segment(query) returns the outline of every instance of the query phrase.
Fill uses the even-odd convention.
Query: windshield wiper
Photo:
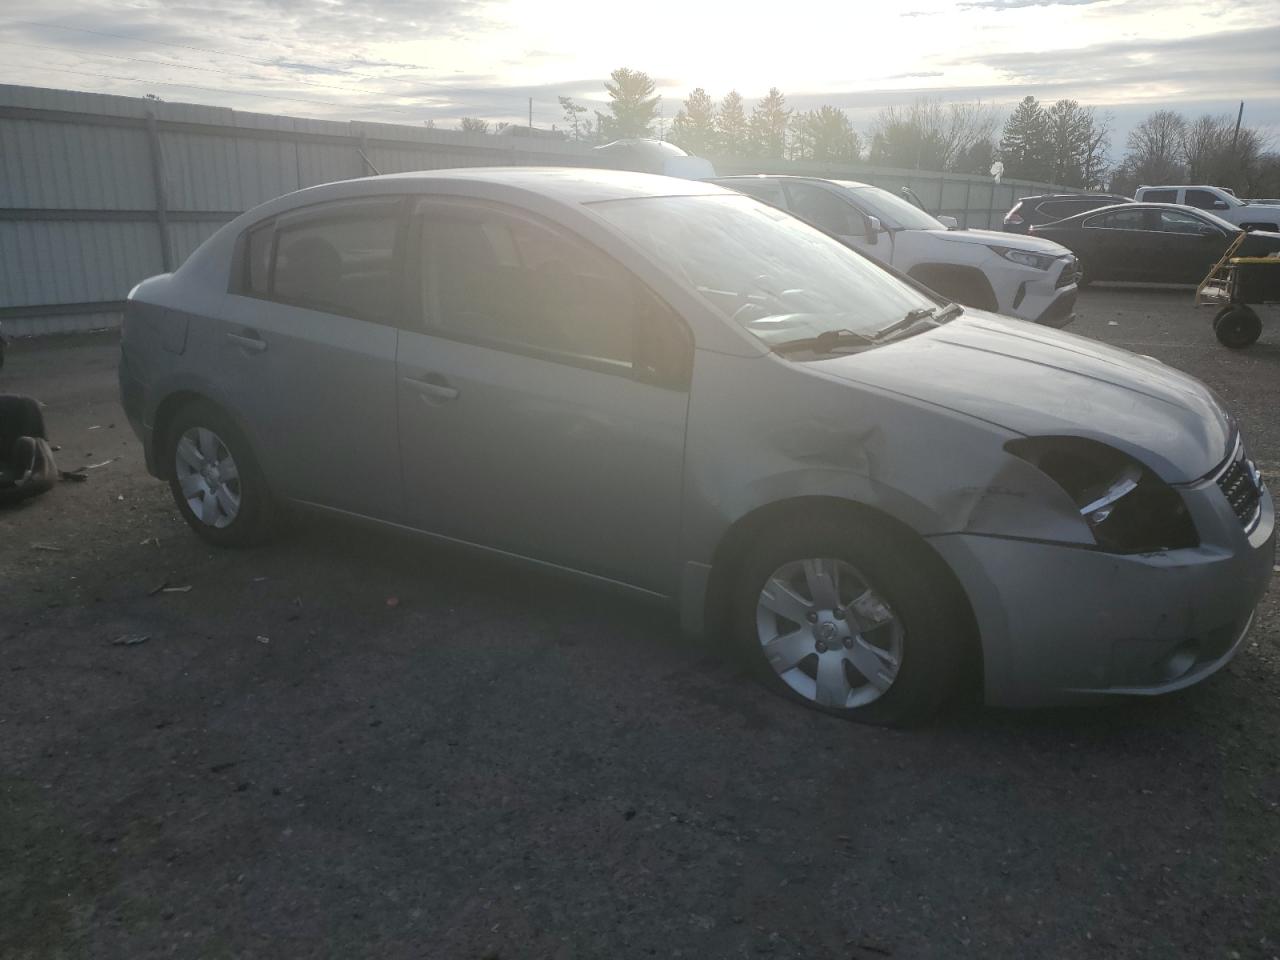
[[[774,344],[772,348],[774,352],[785,353],[808,350],[818,353],[830,353],[841,347],[853,345],[863,346],[876,344],[875,338],[846,329],[825,330],[814,336],[793,339]]]
[[[876,332],[874,339],[880,342],[889,339],[922,322],[928,322],[934,326],[947,322],[963,312],[963,307],[958,303],[953,302],[948,304],[940,310],[936,307],[925,307],[912,309],[906,313],[902,319]]]

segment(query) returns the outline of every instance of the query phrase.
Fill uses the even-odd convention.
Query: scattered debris
[[[398,597],[394,596],[389,596],[385,602],[387,607],[394,608],[399,606],[400,601]]]
[[[160,541],[157,536],[153,536],[145,539],[138,544],[141,546],[145,546],[151,544],[153,544],[159,547]]]
[[[170,581],[165,580],[148,592],[147,596],[154,596],[162,592],[169,593],[184,593],[188,592],[192,589],[191,585],[173,585]]]
[[[101,429],[101,425],[92,425],[87,428],[89,431]]]
[[[143,643],[150,639],[150,635],[144,634],[126,634],[115,638],[111,641],[112,645],[132,646]]]
[[[107,460],[95,464],[91,464],[84,467],[81,469],[88,470],[97,469],[108,465],[120,459],[120,457],[114,457]]]
[[[252,578],[252,582],[265,582],[268,578],[265,576],[260,576]]]
[[[42,543],[31,543],[31,549],[36,550],[52,552],[66,552],[65,549],[54,545]]]
[[[60,470],[59,473],[60,478],[65,481],[75,481],[80,482],[87,481],[88,477],[84,472],[83,468],[78,468],[75,470]]]
[[[257,642],[264,644],[270,644],[270,638],[264,635],[258,635],[256,638]]]
[[[1111,326],[1116,326],[1120,325],[1117,321],[1111,320],[1113,321],[1108,321],[1108,325]]]

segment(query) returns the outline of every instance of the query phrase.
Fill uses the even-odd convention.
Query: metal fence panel
[[[117,322],[119,303],[138,280],[177,266],[222,224],[244,210],[297,188],[369,174],[369,163],[383,173],[475,166],[544,164],[598,167],[598,156],[581,144],[376,123],[341,122],[238,112],[224,108],[0,84],[0,320],[11,335],[90,329]],[[771,172],[861,180],[895,191],[909,185],[929,208],[958,217],[963,226],[996,226],[1016,197],[1058,188],[1013,180],[995,187],[988,178],[811,162],[767,162],[735,159],[715,162],[721,174]]]

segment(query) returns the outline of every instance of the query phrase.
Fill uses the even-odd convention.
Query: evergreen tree
[[[753,143],[755,156],[768,160],[784,158],[786,148],[786,135],[792,111],[786,108],[784,96],[777,87],[771,87],[767,95],[756,104],[751,114],[749,123],[751,139]]]
[[[1042,181],[1049,179],[1051,172],[1050,122],[1045,110],[1033,96],[1027,96],[1018,105],[1005,124],[1000,143],[1000,158],[1005,165],[1005,176]]]
[[[703,88],[699,87],[692,90],[673,120],[671,140],[690,153],[697,155],[704,155],[714,150],[716,134],[714,101]]]
[[[588,111],[587,107],[576,103],[572,98],[561,95],[558,99],[563,112],[564,118],[570,130],[570,139],[581,142],[590,142],[594,141],[592,122],[584,116]]]
[[[611,72],[610,79],[604,84],[610,100],[610,114],[603,114],[597,111],[597,128],[603,136],[609,139],[651,136],[653,124],[658,114],[660,96],[655,95],[655,84],[651,77],[642,71],[634,71],[627,68],[620,68]]]
[[[810,112],[808,123],[812,140],[812,159],[819,162],[846,163],[859,160],[860,150],[859,139],[845,111],[830,105],[822,105],[818,110]]]
[[[715,119],[718,152],[726,157],[744,157],[749,155],[749,125],[744,109],[742,97],[736,90],[731,90],[723,99]]]

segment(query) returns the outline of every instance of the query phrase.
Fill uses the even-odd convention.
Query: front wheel
[[[1216,316],[1213,323],[1213,328],[1219,342],[1232,349],[1244,349],[1256,342],[1261,334],[1262,322],[1258,314],[1246,305],[1238,304],[1223,308]]]
[[[967,612],[959,608],[955,589],[936,575],[925,548],[875,523],[810,523],[764,536],[745,559],[731,602],[734,642],[754,673],[772,690],[812,708],[860,722],[894,725],[925,719],[945,703],[960,682],[966,651],[971,649],[966,632]]]
[[[211,544],[231,547],[248,546],[265,540],[270,533],[272,508],[268,489],[247,442],[230,418],[215,406],[204,402],[197,402],[184,407],[175,417],[168,429],[168,461],[171,491],[180,512],[194,531]]]

